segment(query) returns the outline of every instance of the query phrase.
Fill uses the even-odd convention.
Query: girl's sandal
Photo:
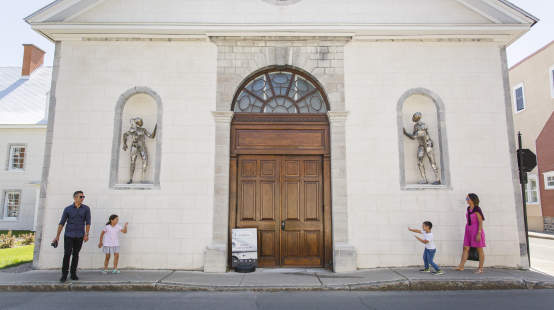
[[[457,271],[463,271],[464,269],[465,268],[458,267],[454,269]]]
[[[482,274],[484,272],[483,269],[478,269],[473,273],[478,274]]]
[[[121,272],[119,270],[115,269],[111,272],[114,274],[118,274]]]
[[[107,274],[109,271],[106,269],[104,269],[100,272],[102,272],[102,274]]]

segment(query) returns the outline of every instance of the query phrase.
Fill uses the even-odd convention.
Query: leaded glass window
[[[248,80],[243,88],[239,90],[233,104],[233,112],[270,113],[325,113],[328,111],[326,99],[319,87],[316,86],[315,82],[305,75],[295,71],[290,70],[281,70],[277,71],[266,71]]]

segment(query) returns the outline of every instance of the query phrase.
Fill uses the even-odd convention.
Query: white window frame
[[[551,98],[554,99],[554,65],[552,65],[549,69],[549,76],[550,86],[551,94]]]
[[[8,163],[7,170],[10,171],[25,171],[25,168],[28,155],[28,148],[26,144],[19,143],[19,144],[13,143],[15,144],[9,144],[8,153]],[[24,159],[22,168],[14,168],[13,165],[13,151],[15,148],[19,148],[21,147],[25,148],[24,156],[23,159]]]
[[[544,186],[545,190],[554,190],[554,186],[549,186],[548,183],[548,178],[550,177],[554,177],[554,171],[551,171],[543,173],[544,181]]]
[[[2,203],[2,208],[1,219],[5,221],[16,221],[21,213],[22,203],[22,191],[20,190],[6,190],[5,192],[4,190],[4,195]],[[10,193],[16,193],[20,196],[19,197],[18,216],[14,217],[9,217],[7,216],[8,208],[8,197]]]
[[[540,185],[538,177],[536,174],[528,174],[528,182],[525,187],[526,191],[526,203],[529,204],[535,205],[536,204],[540,204]],[[536,183],[536,187],[535,189],[537,197],[537,201],[535,202],[530,202],[529,200],[529,196],[528,192],[532,190],[528,188],[528,187],[530,183],[529,182],[531,179],[535,181]]]
[[[524,85],[522,82],[514,87],[512,92],[513,100],[513,105],[514,113],[520,113],[526,110],[527,104],[526,106],[525,91]],[[518,89],[520,88],[522,89],[523,109],[519,111],[517,109],[517,101],[516,90]]]

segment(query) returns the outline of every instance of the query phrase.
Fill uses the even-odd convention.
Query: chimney
[[[31,75],[32,72],[43,64],[45,52],[39,48],[32,44],[23,44],[24,48],[23,62],[22,67],[22,71],[21,75],[25,77]]]

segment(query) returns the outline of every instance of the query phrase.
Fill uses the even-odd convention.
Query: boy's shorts
[[[103,246],[103,250],[102,248],[104,254],[114,254],[119,253],[120,246]]]

